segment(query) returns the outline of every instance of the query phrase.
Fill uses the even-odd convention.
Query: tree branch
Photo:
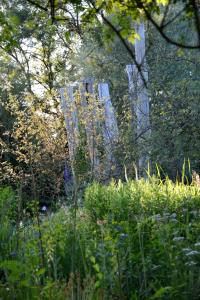
[[[167,35],[164,31],[162,27],[154,20],[149,12],[144,5],[142,1],[138,0],[136,0],[137,5],[142,8],[147,18],[154,26],[164,39],[169,43],[173,45],[177,46],[181,48],[190,49],[200,49],[200,45],[199,43],[196,45],[189,45],[183,44],[171,39]]]
[[[193,6],[195,21],[196,29],[198,34],[199,46],[200,44],[200,21],[199,10],[200,8],[199,8],[196,0],[191,0],[191,5]]]
[[[26,1],[35,6],[38,8],[42,9],[42,10],[47,12],[48,10],[48,8],[43,6],[36,2],[32,0],[26,0]]]

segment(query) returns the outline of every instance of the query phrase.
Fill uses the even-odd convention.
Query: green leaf
[[[12,17],[11,15],[9,19],[12,25],[17,26],[20,24],[20,18],[18,16],[14,15],[12,15]]]
[[[43,275],[45,273],[45,269],[44,268],[42,268],[40,269],[36,272],[37,277],[38,276]]]
[[[138,33],[134,32],[135,33],[130,34],[127,39],[128,39],[129,42],[133,44],[134,44],[134,43],[136,39],[140,40],[140,37]]]
[[[91,255],[90,260],[94,265],[96,261],[94,256],[92,256]]]
[[[99,272],[100,270],[100,268],[98,264],[94,264],[93,267],[96,272]]]
[[[71,34],[70,31],[66,31],[65,34],[65,38],[67,42],[70,41]]]
[[[156,292],[150,299],[161,299],[159,298],[165,295],[165,294],[170,292],[172,289],[172,287],[168,286],[164,287],[162,287],[157,291]]]

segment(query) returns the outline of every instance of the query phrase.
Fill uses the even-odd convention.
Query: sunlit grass
[[[31,221],[27,222],[27,217],[20,221],[20,224],[15,223],[6,231],[14,215],[11,215],[12,205],[6,207],[4,202],[4,215],[10,215],[6,218],[2,216],[2,222],[0,230],[1,240],[0,287],[0,294],[3,299],[127,299],[200,299],[200,191],[197,186],[180,183],[174,183],[168,180],[162,181],[152,176],[149,180],[129,181],[127,183],[113,182],[107,186],[95,183],[86,190],[84,208],[76,210],[76,219],[74,219],[74,208],[63,207],[55,214],[48,212],[44,215],[37,218],[37,213],[33,214]],[[1,203],[11,196],[1,197]]]

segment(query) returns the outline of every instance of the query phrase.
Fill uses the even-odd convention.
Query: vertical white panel
[[[95,97],[93,86],[93,80],[91,79],[87,79],[81,82],[81,104],[83,109],[83,113],[82,118],[83,118],[86,132],[88,148],[91,164],[91,168],[95,175],[99,175],[96,173],[94,172],[98,172],[99,164],[98,152],[97,147],[98,143],[97,138],[97,133],[98,121],[96,107],[97,109],[97,103]]]
[[[99,85],[98,83],[98,88],[99,100],[102,105],[104,112],[105,129],[105,133],[106,137],[105,138],[109,141],[107,142],[112,144],[118,140],[118,134],[119,136],[118,130],[117,123],[113,107],[111,101],[109,91],[109,87],[107,83],[100,83]]]
[[[119,134],[118,129],[117,122],[111,100],[110,98],[109,87],[107,83],[102,83],[98,84],[98,89],[99,101],[103,110],[103,118],[102,122],[103,126],[103,133],[104,143],[106,155],[105,169],[105,173],[111,173],[112,167],[116,168],[116,161],[114,155],[114,147],[119,138]]]
[[[77,111],[73,94],[73,89],[72,85],[67,87],[63,88],[60,89],[61,101],[61,107],[64,115],[67,133],[69,152],[69,154],[72,165],[73,166],[76,155],[77,148],[79,144],[79,139],[78,120]]]

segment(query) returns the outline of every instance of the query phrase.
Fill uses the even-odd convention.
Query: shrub
[[[162,182],[153,177],[148,180],[130,181],[126,183],[118,183],[112,182],[108,187],[96,183],[86,189],[85,196],[85,208],[77,209],[64,207],[56,213],[48,213],[42,216],[37,211],[29,224],[23,223],[20,229],[13,225],[10,237],[7,241],[7,252],[2,252],[0,267],[2,276],[0,280],[0,295],[7,299],[83,299],[87,300],[116,299],[184,299],[199,299],[200,291],[200,281],[199,277],[200,259],[200,190],[194,186],[187,186],[169,181]],[[11,253],[17,245],[17,256]],[[2,229],[7,224],[3,223]]]

